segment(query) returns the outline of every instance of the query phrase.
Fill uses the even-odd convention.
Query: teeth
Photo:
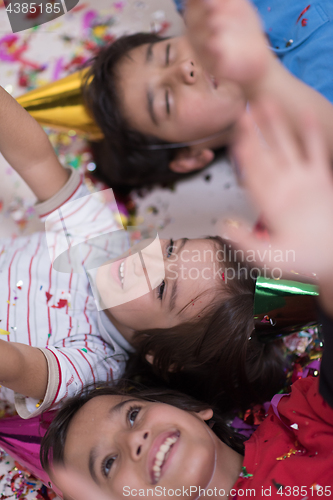
[[[119,267],[119,275],[121,283],[123,286],[124,276],[124,262],[123,260]]]
[[[169,451],[173,444],[175,444],[178,439],[178,435],[174,437],[168,437],[161,445],[157,453],[156,453],[154,465],[153,465],[152,469],[154,473],[154,479],[156,483],[160,477],[161,469],[162,464],[165,460],[166,455]]]

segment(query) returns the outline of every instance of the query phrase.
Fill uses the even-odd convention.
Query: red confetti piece
[[[303,19],[302,19],[301,23],[302,27],[303,27],[307,26],[307,22],[308,20],[309,19],[305,18]]]
[[[67,306],[67,299],[59,299],[59,300],[56,306],[54,305],[50,307],[54,308],[62,308],[66,306]]]
[[[167,21],[163,21],[161,24],[160,29],[158,31],[158,35],[161,35],[170,27],[170,23]]]
[[[311,5],[309,4],[300,14],[298,17],[297,22],[296,20],[296,24],[298,23],[301,18],[309,9]]]
[[[225,281],[225,275],[226,274],[222,273],[222,280]]]
[[[53,295],[48,292],[45,292],[46,298],[47,298],[47,302],[49,302],[49,301]]]
[[[77,6],[73,9],[72,10],[73,13],[78,12],[82,10],[87,7],[87,4],[85,3],[82,4]]]
[[[265,418],[265,410],[263,406],[257,404],[251,409],[249,409],[245,412],[244,417],[244,422],[249,425],[259,425]]]
[[[25,17],[28,19],[34,19],[38,17],[41,13],[41,9],[38,5],[34,8],[36,9],[35,12],[31,12],[27,13]]]

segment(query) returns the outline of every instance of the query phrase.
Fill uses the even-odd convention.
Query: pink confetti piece
[[[98,12],[95,10],[90,10],[84,15],[83,20],[83,30],[86,31],[90,29],[93,22],[98,16]]]
[[[64,59],[63,57],[59,57],[61,58],[57,59],[55,66],[53,70],[52,79],[52,81],[56,81],[56,80],[60,79],[61,72],[63,68],[63,63]]]
[[[116,10],[121,11],[123,10],[126,4],[122,1],[117,1],[119,2],[115,2],[114,1],[113,6]]]

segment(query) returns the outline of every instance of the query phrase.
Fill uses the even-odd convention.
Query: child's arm
[[[48,376],[47,363],[44,354],[37,348],[23,344],[4,341],[0,339],[0,384],[21,394],[38,400],[43,399],[46,391]]]
[[[234,150],[243,175],[243,179],[251,194],[254,202],[260,210],[270,233],[269,252],[267,252],[268,244],[243,231],[236,231],[234,235],[244,249],[254,250],[257,256],[264,256],[266,251],[266,264],[271,267],[277,267],[286,272],[293,270],[309,275],[314,271],[319,279],[321,306],[329,316],[333,317],[333,176],[328,159],[327,148],[322,137],[320,127],[308,113],[301,114],[302,133],[300,145],[293,137],[286,120],[278,109],[271,104],[263,102],[253,106],[253,115],[263,134],[267,145],[264,147],[249,115],[245,113],[240,123],[240,129]],[[278,261],[269,261],[269,255],[276,256],[277,252],[284,257]]]
[[[0,151],[8,162],[19,174],[32,190],[37,197],[39,201],[44,201],[50,198],[60,190],[65,184],[68,179],[68,173],[59,162],[46,134],[37,122],[0,86]]]
[[[280,106],[289,122],[292,131],[299,139],[301,135],[300,126],[301,122],[300,117],[305,108],[314,112],[317,116],[330,151],[330,155],[333,159],[333,105],[318,92],[295,77],[283,66],[268,47],[268,42],[262,30],[260,20],[254,8],[248,0],[188,0],[186,5],[185,18],[192,44],[205,68],[216,77],[217,81],[230,80],[240,84],[250,104],[262,97],[272,98]]]

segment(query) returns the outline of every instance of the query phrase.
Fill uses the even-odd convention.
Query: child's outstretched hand
[[[258,134],[249,113],[245,113],[239,124],[239,133],[234,146],[234,152],[246,185],[249,189],[254,202],[261,211],[271,236],[271,255],[281,254],[282,260],[270,263],[268,251],[265,261],[269,267],[278,267],[287,272],[293,270],[307,274],[313,272],[317,274],[321,284],[327,285],[333,291],[333,175],[319,125],[313,116],[307,114],[300,118],[302,125],[299,143],[290,131],[286,121],[277,108],[271,103],[260,102],[251,107],[251,113],[265,136],[266,146]],[[256,239],[255,235],[239,230],[231,236],[245,249],[255,250],[258,258],[269,245]]]
[[[202,64],[208,72],[214,76],[218,82],[222,80],[230,80],[241,85],[246,93],[251,95],[268,70],[269,61],[272,56],[269,51],[267,41],[263,32],[259,18],[256,13],[254,8],[248,0],[188,0],[186,5],[185,20],[191,42]]]

